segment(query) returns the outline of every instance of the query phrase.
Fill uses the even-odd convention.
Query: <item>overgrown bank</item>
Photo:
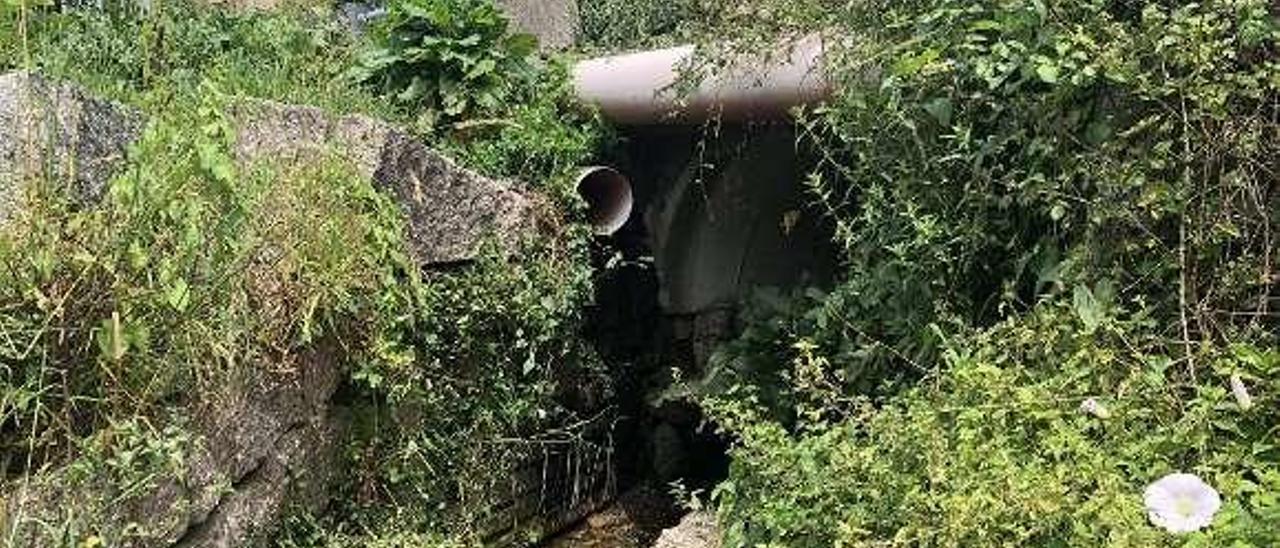
[[[783,36],[823,31],[830,47],[828,72],[840,91],[831,103],[803,114],[804,144],[819,160],[809,183],[817,204],[835,221],[846,265],[837,289],[757,302],[742,337],[723,350],[698,388],[703,407],[735,441],[731,476],[714,493],[729,545],[810,546],[884,544],[925,545],[1271,545],[1277,541],[1280,454],[1276,448],[1280,354],[1277,349],[1275,252],[1277,147],[1280,142],[1280,13],[1268,2],[773,2],[742,2],[705,21],[716,37],[737,36],[737,51],[759,51]],[[1221,493],[1224,508],[1202,532],[1177,537],[1149,523],[1142,492],[1150,483],[1174,471],[1194,472]]]
[[[763,295],[745,314],[746,329],[692,386],[696,401],[733,442],[732,471],[713,496],[729,546],[956,545],[1275,545],[1280,483],[1274,205],[1280,123],[1277,8],[1262,1],[1158,2],[880,2],[737,0],[633,4],[586,2],[591,48],[636,47],[690,36],[746,50],[770,50],[778,36],[828,32],[829,72],[841,92],[828,105],[801,114],[802,146],[816,160],[810,185],[815,204],[836,226],[845,266],[834,290]],[[152,532],[105,519],[207,450],[198,417],[231,401],[244,381],[308,370],[318,352],[341,357],[331,399],[346,433],[335,459],[342,474],[328,512],[295,511],[270,541],[289,546],[410,546],[476,542],[468,516],[501,456],[483,441],[527,441],[536,430],[578,423],[611,386],[602,365],[581,337],[581,308],[591,297],[585,232],[575,227],[568,173],[607,146],[606,131],[570,103],[560,69],[530,60],[526,41],[510,38],[491,5],[473,0],[424,0],[398,5],[370,44],[354,38],[320,11],[243,15],[182,5],[159,5],[146,15],[120,5],[101,13],[20,6],[0,13],[0,69],[32,67],[142,108],[150,124],[98,207],[63,195],[60,179],[33,186],[27,211],[0,235],[0,433],[5,487],[41,476],[105,496],[45,524],[63,545],[145,541]],[[320,158],[305,171],[239,163],[228,108],[251,96],[379,115],[490,174],[517,176],[551,199],[540,228],[512,249],[497,240],[467,266],[421,274],[411,257],[399,208],[340,158]],[[1194,472],[1221,493],[1224,505],[1204,531],[1176,537],[1149,522],[1142,490],[1173,471]]]
[[[501,461],[487,442],[526,438],[599,412],[590,403],[609,391],[600,362],[580,335],[581,310],[591,297],[586,228],[573,223],[578,205],[569,185],[573,169],[601,151],[606,133],[564,94],[561,71],[509,37],[504,22],[488,2],[423,2],[404,4],[414,29],[446,39],[435,54],[446,65],[436,86],[462,88],[436,96],[385,95],[387,87],[356,85],[351,69],[371,66],[395,24],[363,43],[322,10],[240,14],[202,6],[165,3],[141,11],[131,3],[95,11],[19,5],[0,10],[0,69],[26,69],[75,82],[141,109],[146,127],[101,195],[83,201],[60,176],[24,180],[21,208],[5,222],[0,245],[0,331],[0,443],[6,493],[80,493],[81,501],[40,518],[38,539],[59,545],[154,545],[182,527],[158,520],[169,508],[132,508],[193,470],[218,455],[219,435],[245,426],[211,428],[209,422],[244,405],[270,405],[277,392],[333,365],[332,408],[322,414],[342,431],[331,463],[314,472],[340,471],[325,505],[298,500],[285,529],[256,531],[254,541],[299,546],[373,544],[409,546],[476,542],[471,513]],[[467,266],[422,273],[409,241],[404,210],[337,149],[298,165],[237,157],[240,128],[232,115],[253,97],[373,114],[413,128],[417,137],[452,152],[488,174],[519,177],[533,194],[538,225],[528,232],[496,235]],[[223,500],[256,484],[233,476],[185,499],[197,516],[208,497]],[[26,540],[21,507],[4,524],[5,544]],[[498,55],[521,74],[481,75]],[[457,107],[485,92],[502,99]],[[157,512],[148,519],[126,519],[136,510]]]

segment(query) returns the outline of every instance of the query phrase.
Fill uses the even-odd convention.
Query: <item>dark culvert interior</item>
[[[596,251],[597,301],[591,312],[591,337],[611,371],[617,420],[612,434],[618,497],[544,544],[554,547],[650,547],[661,531],[676,524],[686,511],[674,491],[699,492],[702,501],[728,472],[727,442],[716,435],[695,404],[677,395],[675,377],[694,384],[703,375],[717,346],[737,335],[739,303],[761,288],[789,288],[829,284],[837,262],[828,227],[812,206],[802,184],[808,167],[795,145],[792,126],[718,127],[713,134],[701,128],[650,127],[631,132],[620,167],[632,180],[635,208],[627,224],[611,236],[600,238]]]

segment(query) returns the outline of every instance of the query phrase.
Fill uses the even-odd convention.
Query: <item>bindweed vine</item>
[[[1280,40],[1275,7],[1265,2],[868,2],[759,0],[709,16],[701,23],[733,41],[713,51],[754,51],[784,35],[822,32],[830,49],[825,70],[838,91],[829,103],[798,114],[804,144],[816,159],[809,185],[816,204],[834,222],[846,265],[837,288],[763,300],[748,310],[746,334],[719,353],[698,398],[727,434],[737,438],[732,475],[716,493],[730,545],[807,546],[885,544],[939,545],[1066,544],[1162,545],[1273,544],[1277,461],[1273,414],[1261,404],[1276,385],[1275,159],[1280,136],[1280,66],[1274,59]],[[1142,489],[1166,473],[1192,470],[1222,491],[1223,509],[1207,528],[1178,538],[1150,525],[1142,506]]]

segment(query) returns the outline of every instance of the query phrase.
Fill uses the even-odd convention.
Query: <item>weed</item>
[[[480,442],[493,437],[517,438],[575,418],[553,398],[567,370],[598,376],[598,359],[580,336],[580,308],[591,298],[586,229],[561,223],[559,210],[547,208],[545,232],[527,235],[525,256],[509,257],[495,245],[475,264],[447,273],[420,273],[406,255],[401,210],[336,156],[320,155],[307,165],[238,164],[230,154],[233,132],[223,114],[227,102],[254,96],[410,121],[419,113],[345,80],[361,45],[321,13],[304,10],[243,14],[178,2],[159,4],[142,14],[131,4],[91,12],[26,7],[0,12],[0,66],[30,68],[83,83],[94,91],[144,108],[151,121],[100,205],[83,207],[62,194],[57,180],[34,184],[24,213],[0,230],[0,448],[8,486],[38,480],[51,470],[74,470],[88,482],[116,476],[133,493],[165,469],[152,467],[191,453],[201,441],[170,427],[206,405],[231,396],[244,381],[288,367],[308,350],[342,347],[343,399],[354,411],[355,426],[337,507],[345,514],[316,517],[310,534],[281,540],[392,545],[444,541],[469,510],[460,506],[477,477],[496,470],[473,465]],[[555,205],[577,206],[565,182],[575,165],[598,153],[600,123],[565,100],[563,71],[551,75],[530,63],[534,89],[553,90],[515,109],[489,112],[515,127],[554,135],[530,152],[517,145],[532,139],[508,129],[475,128],[425,136],[495,174],[527,176],[528,188],[552,190]],[[67,542],[117,542],[131,534],[102,527],[110,516],[90,513],[64,520]],[[161,441],[129,444],[99,441],[118,426],[143,424]],[[497,72],[483,79],[496,87],[518,87]],[[562,109],[577,121],[562,128],[553,121]]]

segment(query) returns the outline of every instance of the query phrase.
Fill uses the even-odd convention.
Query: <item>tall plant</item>
[[[491,0],[403,0],[392,5],[386,18],[377,27],[373,46],[362,54],[360,63],[349,73],[353,80],[372,87],[404,108],[418,110],[421,123],[425,128],[494,112],[513,96],[520,86],[531,82],[535,74],[531,58],[536,49],[536,39],[529,35],[509,32],[507,19]]]

